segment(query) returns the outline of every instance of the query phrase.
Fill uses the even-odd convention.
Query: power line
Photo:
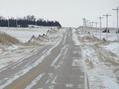
[[[117,13],[117,32],[118,34],[119,32],[118,21],[118,17],[119,9],[118,7],[116,8],[111,10],[115,10]],[[119,41],[119,37],[117,33],[117,41],[118,39]]]
[[[99,17],[100,25],[100,40],[101,38],[101,33],[102,25],[102,21],[103,17],[101,16]]]
[[[108,20],[109,16],[112,16],[108,14],[104,15],[102,15],[106,17],[106,27],[108,30]]]
[[[102,21],[103,17],[101,16],[99,17],[100,25],[100,30],[102,27]]]
[[[83,18],[83,26],[86,27],[86,18]]]

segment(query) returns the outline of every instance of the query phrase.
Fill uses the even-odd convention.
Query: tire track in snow
[[[51,55],[52,50],[54,52],[53,50],[55,50],[53,49],[58,50],[56,49],[54,49],[59,46],[62,46],[62,43],[64,39],[60,39],[60,41],[56,44],[54,45],[56,46],[54,46],[46,53],[42,56],[41,57],[38,61],[36,61],[34,65],[31,65],[33,66],[26,71],[28,72],[25,72],[25,73],[13,78],[7,81],[8,82],[0,87],[3,89],[18,89],[18,88],[22,89],[27,85],[31,82],[30,81],[34,80],[34,78],[36,78],[40,73],[41,72],[37,70],[42,70],[38,68],[41,67],[39,68],[43,68],[40,66],[45,66],[43,64],[39,65],[43,60],[45,58],[50,55]],[[58,51],[59,50],[60,50],[59,48]]]

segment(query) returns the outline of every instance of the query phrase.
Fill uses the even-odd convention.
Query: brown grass
[[[0,43],[3,44],[15,44],[20,43],[19,40],[18,40],[15,38],[3,32],[0,32]]]

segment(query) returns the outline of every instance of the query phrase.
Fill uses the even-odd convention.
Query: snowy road
[[[119,61],[115,59],[119,59],[118,57],[112,54],[100,46],[99,45],[104,42],[98,40],[97,42],[95,38],[86,38],[80,37],[80,32],[77,30],[71,28],[67,28],[60,40],[57,44],[51,45],[48,44],[44,46],[39,48],[33,55],[27,58],[10,65],[5,68],[4,70],[0,71],[0,89],[113,89],[113,87],[115,87],[114,89],[119,89],[116,74],[113,72],[118,70],[119,66]]]
[[[68,88],[75,89],[84,89],[84,73],[81,69],[80,60],[81,55],[80,52],[80,47],[76,46],[72,40],[72,30],[70,29],[68,29],[65,33],[61,41],[53,46],[51,45],[47,45],[46,47],[39,49],[39,51],[37,53],[30,57],[13,65],[10,66],[0,73],[0,80],[3,80],[2,84],[0,87],[4,89],[70,89]],[[28,65],[31,65],[31,68],[27,68]],[[38,61],[40,58],[40,62]]]

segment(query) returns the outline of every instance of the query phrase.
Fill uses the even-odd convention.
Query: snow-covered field
[[[82,60],[84,68],[85,71],[88,77],[89,85],[90,89],[119,89],[119,57],[119,43],[118,36],[115,32],[109,33],[101,33],[97,30],[93,31],[91,31],[88,29],[87,28],[88,32],[78,29],[77,32],[79,33],[77,34],[79,38],[79,44],[81,48],[82,52]],[[106,41],[101,40],[104,38]],[[77,44],[77,40],[75,40],[76,42]],[[97,40],[95,39],[98,38]],[[75,37],[76,39],[76,36]]]
[[[0,44],[0,71],[2,71],[8,66],[14,63],[19,62],[20,62],[26,58],[29,58],[27,57],[31,56],[37,52],[39,48],[41,48],[47,45],[50,45],[55,44],[61,40],[62,35],[64,31],[59,31],[55,28],[47,28],[43,27],[41,28],[0,28],[0,31],[7,33],[7,34],[12,36],[16,38],[22,42],[27,42],[33,35],[37,37],[39,35],[46,34],[46,32],[49,40],[47,42],[42,40],[43,41],[38,42],[41,44],[36,45],[32,44],[28,45],[30,44],[9,44],[11,45],[4,44],[6,45]],[[49,32],[46,31],[50,30],[49,31]],[[38,39],[37,41],[39,41]]]
[[[119,34],[113,33],[100,33],[102,34],[98,33],[92,33],[94,34],[91,34],[99,39],[105,39],[109,41],[117,41],[118,40],[119,42]],[[100,37],[100,35],[101,35],[101,36]]]
[[[30,47],[17,44],[13,44],[9,45],[5,44],[7,45],[0,44],[0,69],[1,69],[9,65],[10,63],[15,62],[16,62],[21,59],[28,55],[30,55],[30,53],[33,49],[34,50],[35,47]],[[50,30],[47,28],[40,28],[42,29],[38,28],[32,28],[34,29],[26,28],[0,28],[0,31],[3,32],[7,33],[9,35],[14,37],[24,43],[25,42],[27,42],[33,35],[35,36],[39,36],[37,35],[41,34],[39,35],[46,34],[47,30]]]
[[[106,50],[110,51],[116,55],[119,56],[119,42],[113,42],[115,43],[111,43],[107,45],[103,46]]]
[[[81,37],[88,35],[89,35],[93,37],[97,37],[97,38],[102,40],[103,39],[107,40],[108,41],[119,41],[119,34],[116,34],[116,29],[112,29],[111,28],[110,33],[103,33],[103,30],[100,31],[99,29],[93,29],[88,28],[84,29],[80,29],[80,36],[83,36]]]
[[[33,35],[37,37],[40,35],[48,33],[46,32],[52,28],[47,28],[43,27],[45,28],[42,27],[40,28],[0,28],[0,31],[4,32],[16,38],[22,42],[27,42]]]

